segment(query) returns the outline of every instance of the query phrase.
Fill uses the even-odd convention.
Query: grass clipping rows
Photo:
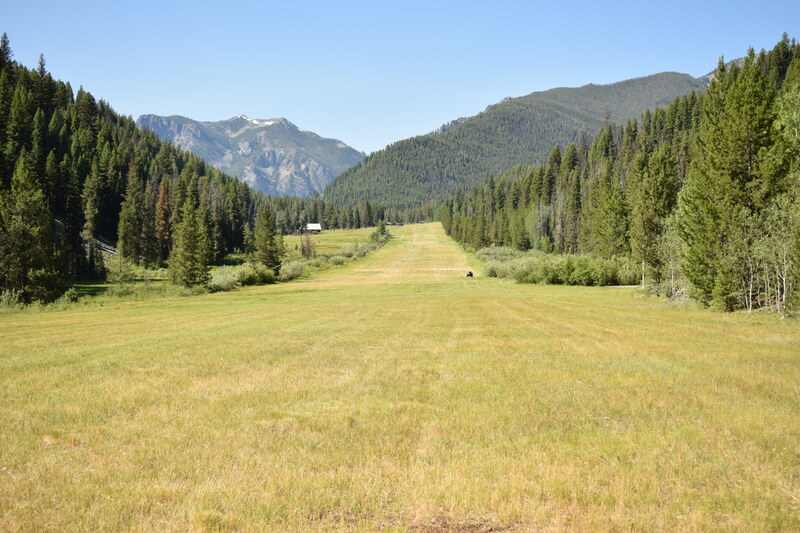
[[[508,280],[463,277],[475,264],[433,224],[401,227],[385,247],[360,261],[288,284],[244,288],[236,292],[43,313],[0,315],[0,529],[10,531],[186,531],[387,530],[394,531],[713,530],[754,531],[799,530],[800,400],[800,334],[797,323],[768,316],[725,315],[640,297],[630,289],[521,285]]]

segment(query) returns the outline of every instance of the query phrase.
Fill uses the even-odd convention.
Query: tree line
[[[674,297],[685,286],[697,300],[726,310],[770,308],[783,313],[797,296],[800,248],[800,46],[785,35],[771,51],[757,54],[751,49],[741,65],[720,63],[705,94],[691,93],[622,126],[605,125],[590,143],[584,135],[578,143],[553,147],[545,165],[514,167],[465,193],[458,191],[440,207],[439,218],[450,236],[475,250],[493,244],[556,254],[588,254],[602,258],[627,257],[637,262],[642,282]]]
[[[325,190],[325,198],[337,204],[351,203],[361,199],[379,201],[388,206],[400,208],[417,206],[434,200],[440,202],[451,196],[457,189],[482,184],[488,174],[501,172],[512,164],[536,164],[544,162],[553,144],[565,145],[578,140],[577,133],[582,130],[594,135],[603,125],[605,116],[624,119],[638,115],[647,108],[668,104],[676,96],[704,88],[704,83],[689,76],[675,73],[662,74],[621,82],[607,86],[589,85],[579,88],[562,88],[504,100],[473,117],[452,122],[433,133],[399,141],[366,157],[363,161],[339,175]]]
[[[319,198],[271,197],[252,191],[246,184],[211,167],[201,159],[158,139],[154,133],[137,128],[132,118],[119,115],[103,100],[98,101],[81,87],[75,94],[70,84],[52,78],[41,55],[37,69],[29,69],[15,62],[6,33],[0,40],[0,293],[23,302],[49,301],[61,294],[72,279],[102,277],[104,252],[113,251],[135,263],[156,266],[183,263],[194,255],[207,265],[222,262],[226,254],[246,249],[246,240],[255,233],[258,213],[267,211],[278,233],[296,232],[308,222],[323,222],[326,228],[353,228],[373,226],[388,216],[409,220],[433,216],[433,208],[386,212],[380,205],[363,201],[348,205],[334,205]],[[195,242],[202,251],[184,252],[182,243]],[[194,231],[196,238],[187,238]]]

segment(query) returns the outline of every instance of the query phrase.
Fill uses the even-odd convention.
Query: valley
[[[390,228],[395,238],[363,260],[298,281],[189,298],[170,298],[61,311],[0,314],[0,529],[10,531],[118,531],[387,530],[391,531],[672,530],[800,530],[798,467],[800,437],[797,352],[800,325],[770,314],[722,313],[641,296],[636,289],[523,285],[495,278],[464,278],[467,269],[480,273],[480,265],[433,223]]]

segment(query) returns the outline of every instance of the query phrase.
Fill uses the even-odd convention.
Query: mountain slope
[[[446,197],[458,187],[466,188],[483,181],[489,173],[497,173],[515,164],[542,164],[555,143],[563,146],[578,139],[581,129],[592,135],[607,121],[621,123],[638,116],[647,109],[665,106],[676,98],[694,90],[704,91],[706,83],[688,75],[670,72],[604,85],[592,84],[577,88],[558,88],[521,97],[504,99],[476,116],[451,122],[433,133],[397,142],[367,157],[360,165],[345,172],[325,189],[325,198],[337,204],[362,199],[381,202],[390,207],[407,207]]]
[[[141,115],[136,124],[154,131],[161,139],[166,140],[203,158],[210,164],[222,171],[237,177],[255,189],[268,194],[309,196],[316,192],[321,192],[337,175],[361,161],[364,154],[335,139],[324,138],[314,133],[302,130],[284,118],[264,120],[252,119],[242,115],[227,120],[215,122],[201,122],[178,116],[165,117],[154,115]]]

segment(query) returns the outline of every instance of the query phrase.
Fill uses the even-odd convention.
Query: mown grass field
[[[315,248],[316,253],[321,254],[332,255],[336,253],[343,245],[357,242],[362,244],[368,242],[370,236],[375,230],[375,228],[361,228],[357,229],[348,229],[326,230],[319,234],[313,234],[309,236]],[[300,258],[300,247],[301,235],[285,235],[284,240],[287,253],[289,259]],[[388,228],[391,230],[395,228]]]
[[[296,282],[216,294],[50,312],[0,315],[0,531],[468,531],[653,530],[800,531],[800,324],[766,315],[722,314],[641,297],[632,289],[518,285],[505,280],[464,277],[469,258],[433,224],[392,228],[395,239],[363,260]]]

